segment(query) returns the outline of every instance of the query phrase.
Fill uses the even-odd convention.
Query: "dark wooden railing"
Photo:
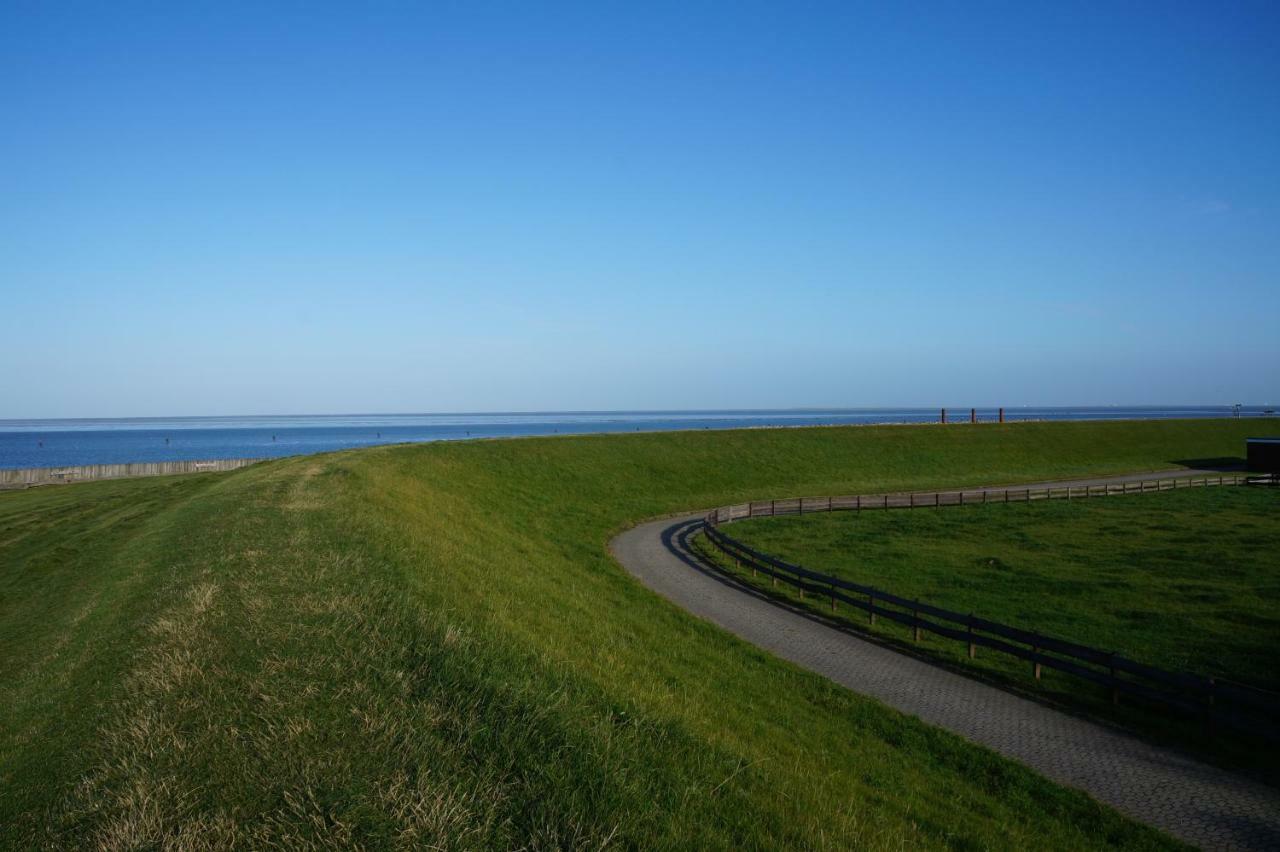
[[[1025,502],[1049,499],[1078,499],[1212,486],[1275,484],[1273,480],[1224,475],[1217,477],[1172,478],[1106,485],[981,489],[941,492],[759,501],[718,508],[707,514],[703,527],[707,540],[737,564],[798,589],[802,599],[807,593],[828,601],[834,611],[840,602],[866,613],[872,625],[878,616],[911,629],[915,642],[926,632],[966,644],[970,660],[980,646],[1027,661],[1036,680],[1046,667],[1091,682],[1110,692],[1114,704],[1122,695],[1203,719],[1211,728],[1220,725],[1279,742],[1280,695],[1220,678],[1175,672],[1133,661],[1118,654],[895,595],[886,591],[805,568],[754,548],[726,534],[720,526],[747,518],[834,511],[860,511],[965,505],[982,502]]]

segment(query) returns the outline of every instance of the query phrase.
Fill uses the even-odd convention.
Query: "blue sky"
[[[1276,402],[1280,391],[1280,4],[1256,3],[601,4],[9,3],[0,4],[0,417],[821,406]]]

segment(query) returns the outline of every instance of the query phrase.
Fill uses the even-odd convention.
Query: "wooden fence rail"
[[[92,480],[233,470],[255,463],[261,459],[220,459],[212,460],[166,461],[16,469],[0,469],[0,489],[22,488],[39,485],[64,483]]]
[[[1276,483],[1275,479],[1235,476],[1170,478],[1112,485],[969,490],[920,494],[875,495],[759,501],[718,508],[707,514],[702,527],[707,539],[727,557],[773,579],[829,602],[834,611],[840,602],[866,613],[871,625],[879,616],[911,629],[916,642],[924,631],[967,644],[968,656],[973,659],[980,646],[1027,661],[1036,680],[1046,667],[1099,685],[1109,691],[1115,704],[1121,695],[1202,718],[1212,726],[1221,725],[1280,742],[1275,720],[1280,719],[1280,694],[1223,679],[1169,671],[1128,659],[1115,652],[1099,649],[895,595],[886,591],[808,569],[758,550],[724,533],[720,526],[747,518],[835,511],[855,511],[954,506],[982,502],[1024,502],[1049,499],[1082,499],[1199,487]]]

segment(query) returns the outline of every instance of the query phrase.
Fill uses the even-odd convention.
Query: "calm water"
[[[820,425],[932,422],[938,419],[939,409],[870,409],[471,414],[158,418],[82,420],[0,420],[0,469],[144,461],[276,457],[392,443],[557,434]],[[1232,408],[1220,406],[1191,407],[1006,408],[1006,420],[1157,419],[1231,416]],[[967,420],[969,409],[949,409],[949,419]],[[1263,407],[1245,407],[1242,416],[1257,417],[1264,413]],[[996,409],[979,409],[980,419],[995,420]]]

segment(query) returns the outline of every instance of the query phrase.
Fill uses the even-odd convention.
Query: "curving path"
[[[609,545],[617,560],[646,586],[679,606],[784,659],[822,675],[850,689],[991,748],[1038,771],[1054,781],[1082,790],[1130,817],[1163,830],[1188,843],[1211,849],[1280,849],[1280,790],[1195,760],[1176,750],[1152,745],[1111,727],[1078,718],[900,653],[835,628],[766,597],[704,565],[688,551],[686,539],[700,524],[704,514],[646,522],[617,536]],[[1142,475],[1072,481],[1073,485],[1113,483],[1153,477]],[[1036,488],[1069,483],[1035,483]]]

